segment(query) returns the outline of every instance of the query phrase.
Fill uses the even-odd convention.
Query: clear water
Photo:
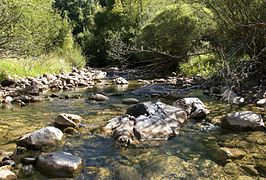
[[[264,132],[222,133],[217,125],[207,130],[197,122],[191,122],[186,125],[178,136],[166,141],[150,141],[135,145],[125,149],[113,147],[111,137],[106,137],[96,132],[92,134],[92,130],[98,128],[111,118],[124,113],[128,105],[121,104],[121,100],[128,97],[133,97],[142,101],[151,100],[158,100],[143,96],[132,95],[131,91],[139,86],[132,82],[130,86],[126,87],[118,86],[101,86],[75,91],[58,93],[62,98],[66,95],[75,96],[80,98],[61,99],[57,98],[46,100],[46,102],[30,104],[25,107],[14,107],[11,109],[0,110],[0,146],[12,143],[20,136],[24,134],[46,126],[52,123],[55,117],[60,113],[71,113],[81,115],[86,121],[82,122],[88,126],[83,127],[78,135],[67,136],[64,144],[62,150],[78,155],[83,159],[84,167],[81,174],[73,179],[181,179],[234,179],[241,178],[245,179],[249,177],[254,179],[265,178],[266,155],[266,136]],[[201,91],[195,91],[191,95],[196,96],[203,100],[211,111],[210,122],[219,123],[220,117],[225,113],[240,109],[251,109],[258,112],[263,113],[262,109],[252,109],[253,107],[248,107],[234,108],[228,105],[217,102],[207,97],[202,95]],[[214,152],[221,147],[237,148],[245,151],[246,155],[242,158],[232,159],[225,162],[217,159]],[[110,101],[106,103],[101,103],[89,100],[88,97],[92,92],[102,92],[110,97]],[[34,176],[26,179],[47,179],[36,171]],[[176,99],[159,99],[170,104]],[[246,167],[254,167],[257,173],[247,169]]]

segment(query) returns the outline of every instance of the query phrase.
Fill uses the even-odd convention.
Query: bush
[[[213,54],[204,54],[206,55],[202,55],[194,56],[189,58],[188,62],[184,63],[180,65],[180,69],[183,74],[190,76],[195,76],[197,75],[203,77],[210,77],[214,75],[221,67],[221,63],[220,65],[217,60],[218,58]]]

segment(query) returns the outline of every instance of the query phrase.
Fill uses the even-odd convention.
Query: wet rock
[[[79,125],[83,119],[81,116],[73,114],[61,113],[61,114],[57,116],[54,123],[55,127],[61,128],[72,127],[77,128],[78,130],[79,126]]]
[[[95,179],[104,180],[106,180],[111,179],[109,180],[114,179],[112,177],[112,173],[108,168],[100,167],[98,170],[98,172]]]
[[[197,98],[191,97],[187,98],[183,98],[173,103],[173,107],[174,106],[186,112],[187,112],[188,116],[193,119],[202,119],[206,117],[209,113],[209,112],[206,107],[203,103],[202,101]]]
[[[22,158],[21,161],[22,163],[26,165],[35,164],[36,162],[36,158],[32,157],[24,157],[26,158]]]
[[[128,84],[128,81],[122,77],[119,77],[115,79],[112,81],[114,84]]]
[[[258,171],[256,169],[253,165],[242,165],[241,168],[245,170],[248,174],[253,175],[259,175]]]
[[[157,180],[164,179],[172,179],[170,178],[177,179],[192,179],[194,178],[189,178],[188,174],[193,174],[193,175],[197,174],[197,170],[194,168],[188,163],[183,160],[178,158],[179,157],[173,156],[158,155],[156,156],[151,156],[140,162],[141,171],[143,172],[144,179],[159,179]]]
[[[140,140],[161,139],[167,139],[177,134],[180,128],[187,120],[187,116],[186,112],[179,109],[173,106],[168,105],[161,102],[155,102],[157,103],[149,102],[145,102],[129,107],[127,110],[127,115],[117,117],[110,120],[105,127],[104,130],[110,134],[114,133],[113,134],[114,140],[121,144],[123,146],[127,146],[136,139]]]
[[[122,165],[118,167],[115,172],[116,176],[117,179],[120,180],[134,180],[141,179],[141,177],[137,170],[134,168],[129,166],[123,165]]]
[[[223,117],[221,122],[221,126],[223,129],[242,130],[250,130],[261,131],[265,131],[265,126],[263,120],[263,118],[259,115],[253,112],[249,111],[243,111],[241,112],[236,112],[230,113]]]
[[[72,127],[68,127],[64,129],[63,132],[67,134],[73,135],[78,133],[78,130]]]
[[[154,79],[153,82],[156,83],[165,83],[165,79]]]
[[[5,160],[1,160],[3,161],[1,162],[0,163],[1,166],[10,165],[12,167],[14,167],[16,164],[13,160],[9,159]]]
[[[108,97],[102,94],[94,94],[89,98],[96,101],[107,101],[110,99]]]
[[[228,158],[236,159],[243,158],[246,154],[246,152],[240,149],[236,148],[229,148],[224,147],[220,148],[221,151],[225,153]]]
[[[63,134],[61,130],[57,128],[53,127],[49,126],[51,127],[46,127],[33,132],[22,136],[18,141],[17,144],[20,146],[30,148],[38,149],[42,149],[46,147],[52,147],[58,145],[58,144],[61,140],[63,136]]]
[[[73,178],[75,175],[80,173],[82,166],[82,159],[69,153],[63,152],[56,152],[54,153],[43,153],[38,157],[37,162],[37,166],[38,170],[44,174],[52,177],[63,178]]]
[[[13,180],[17,179],[17,176],[15,175],[16,174],[9,170],[0,170],[0,179],[3,180]]]
[[[18,168],[18,172],[17,173],[19,178],[28,178],[34,175],[35,171],[34,167],[32,166],[34,165],[24,165],[24,167],[21,163]]]
[[[138,100],[134,98],[125,98],[127,99],[123,99],[122,102],[124,104],[135,104],[139,103],[139,100]]]
[[[209,151],[210,155],[216,159],[216,160],[220,161],[224,161],[228,159],[239,159],[243,158],[246,154],[246,152],[240,149],[236,148],[230,148],[215,146],[211,146],[210,148],[209,146]]]
[[[261,99],[259,100],[258,100],[256,104],[258,105],[256,106],[266,106],[266,99]]]

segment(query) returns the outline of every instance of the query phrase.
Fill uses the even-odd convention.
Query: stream
[[[10,109],[6,109],[0,110],[0,148],[6,148],[13,147],[15,140],[22,135],[47,126],[53,122],[55,117],[61,113],[70,113],[80,115],[85,119],[83,127],[78,134],[70,135],[66,135],[61,150],[72,153],[82,158],[84,167],[80,175],[73,179],[120,179],[124,180],[133,179],[186,179],[190,180],[195,179],[199,180],[208,179],[266,179],[266,133],[262,132],[222,132],[219,126],[220,118],[227,113],[234,111],[247,109],[259,113],[266,113],[261,109],[250,106],[244,107],[235,107],[216,101],[209,97],[204,95],[201,90],[196,90],[189,95],[195,96],[202,100],[211,112],[205,123],[201,123],[192,121],[183,127],[179,135],[166,141],[148,141],[135,145],[129,146],[127,149],[114,147],[111,138],[103,136],[97,129],[107,121],[114,117],[125,113],[128,105],[122,104],[122,99],[131,97],[139,100],[142,102],[151,100],[154,101],[159,100],[168,104],[172,104],[176,99],[141,96],[132,93],[132,91],[142,86],[135,81],[129,81],[129,86],[113,85],[97,86],[85,89],[78,89],[74,91],[67,91],[57,92],[60,98],[48,98],[43,102],[29,104],[25,107],[14,106]],[[222,160],[218,151],[220,147],[234,148],[245,152],[243,156]],[[111,99],[107,102],[99,102],[93,101],[88,98],[93,92],[101,92],[106,94]],[[36,171],[34,175],[30,177],[21,179],[48,179]]]

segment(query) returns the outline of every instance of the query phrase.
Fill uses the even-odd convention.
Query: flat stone
[[[58,144],[61,140],[63,136],[63,134],[61,130],[55,127],[49,126],[27,134],[22,136],[17,143],[20,146],[30,148],[38,149],[42,149],[46,147],[52,147],[58,145]]]
[[[52,153],[43,153],[38,157],[37,162],[37,167],[40,172],[44,174],[52,177],[63,178],[72,178],[76,175],[80,173],[82,166],[82,159],[69,153],[63,152],[56,152]]]
[[[138,100],[134,98],[125,98],[127,99],[123,99],[122,102],[124,104],[135,104],[139,103],[139,100]]]

